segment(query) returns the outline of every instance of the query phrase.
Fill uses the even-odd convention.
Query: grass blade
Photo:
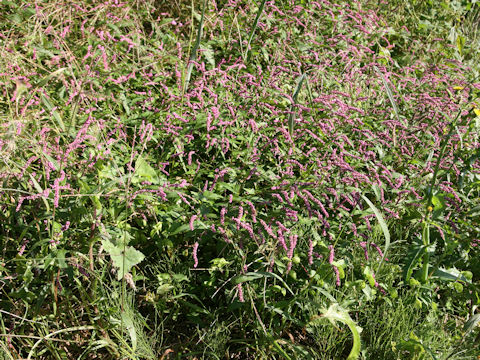
[[[250,53],[251,55],[250,49],[250,45],[256,30],[260,18],[263,12],[264,7],[266,0],[262,0],[262,1],[259,8],[258,9],[256,17],[254,21],[253,26],[250,33],[246,51],[246,62],[248,63],[250,59]]]
[[[381,213],[375,206],[367,197],[362,194],[361,195],[362,197],[369,206],[373,211],[379,223],[385,238],[385,247],[383,252],[383,256],[380,263],[379,267],[379,269],[385,257],[387,252],[390,245],[390,235],[387,224],[386,223]],[[378,268],[377,271],[378,273]]]
[[[464,328],[465,334],[471,333],[470,332],[478,325],[480,325],[480,313],[478,313],[474,315],[465,323],[463,330]]]
[[[296,104],[297,98],[298,95],[300,91],[304,81],[306,77],[306,72],[304,72],[299,79],[297,83],[297,85],[292,97],[293,102],[290,109],[291,113],[290,113],[288,122],[289,132],[291,136],[293,134],[295,119],[295,110],[294,108]]]
[[[200,21],[197,29],[197,33],[196,40],[192,49],[189,59],[188,67],[187,68],[187,72],[184,85],[184,91],[185,93],[188,88],[188,86],[190,81],[191,75],[193,68],[193,63],[197,58],[197,52],[200,45],[200,43],[203,31],[203,25],[206,6],[207,0],[204,0],[202,9],[202,13]]]
[[[289,292],[293,295],[294,295],[294,293],[284,280],[281,277],[274,273],[270,273],[262,271],[258,271],[256,272],[250,272],[243,275],[240,275],[233,278],[233,283],[236,284],[249,281],[255,280],[264,277],[272,277],[280,281]]]
[[[392,105],[396,118],[399,123],[402,123],[400,119],[399,112],[391,90],[384,76],[378,68],[377,66],[374,66],[374,68],[381,78],[384,86],[386,90],[389,100]],[[396,127],[394,124],[393,131],[393,146],[396,147]],[[408,126],[405,123],[404,126]]]
[[[384,86],[386,90],[388,98],[391,103],[396,117],[399,122],[401,122],[400,119],[398,108],[394,99],[393,94],[386,80],[386,79],[382,73],[378,68],[379,67],[374,66],[374,68],[381,78]]]
[[[53,105],[47,97],[42,94],[41,93],[40,97],[44,106],[55,119],[59,127],[62,131],[65,131],[65,125],[59,113],[58,113]]]

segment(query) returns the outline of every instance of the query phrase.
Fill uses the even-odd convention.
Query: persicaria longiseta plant
[[[388,11],[432,13],[417,4],[405,7],[367,1],[205,1],[179,2],[173,8],[160,1],[108,1],[102,2],[0,1],[0,236],[2,240],[2,327],[14,335],[0,339],[4,352],[22,357],[87,355],[95,347],[107,357],[154,358],[155,351],[164,356],[228,356],[277,358],[360,357],[378,352],[380,357],[446,351],[425,345],[414,331],[420,320],[413,320],[380,341],[371,327],[366,308],[384,304],[424,314],[440,309],[457,321],[473,317],[480,300],[478,287],[480,232],[478,218],[480,202],[479,83],[471,61],[477,50],[464,44],[472,29],[455,24],[449,38],[442,38],[444,29],[423,21],[401,24],[396,17],[389,22]],[[127,317],[131,293],[139,306],[134,315],[163,324],[163,341],[145,341],[153,327]],[[51,334],[64,326],[74,344],[65,350],[24,334]],[[337,303],[343,305],[333,319],[346,319],[355,339],[318,319],[329,318]],[[477,8],[437,8],[445,17]],[[451,351],[460,351],[468,340],[452,338]],[[475,335],[474,325],[463,334]]]

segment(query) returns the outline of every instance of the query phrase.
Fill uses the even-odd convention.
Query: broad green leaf
[[[439,268],[433,273],[432,278],[436,278],[440,280],[447,281],[456,281],[460,280],[465,282],[469,282],[467,278],[458,270],[454,268],[447,269],[441,268]]]
[[[460,55],[463,55],[463,51],[466,40],[464,36],[458,35],[456,39],[456,43],[458,51],[459,51]]]
[[[139,183],[143,181],[148,181],[157,185],[159,182],[157,173],[154,168],[150,166],[146,160],[141,156],[139,156],[136,161],[135,166],[135,170],[134,175],[132,179],[132,183]]]
[[[373,273],[369,266],[366,266],[364,269],[363,273],[365,276],[371,287],[375,287],[375,279],[373,275]]]
[[[224,197],[218,194],[207,190],[208,191],[204,191],[202,194],[206,199],[210,200],[214,200],[223,199]]]
[[[125,274],[129,273],[132,268],[136,265],[143,261],[145,257],[141,252],[129,246],[124,247],[122,246],[115,245],[107,239],[102,239],[102,245],[105,250],[110,256],[113,262],[113,264],[117,269],[117,279],[121,280]]]
[[[444,197],[442,196],[433,195],[432,198],[432,205],[434,206],[434,210],[437,211],[441,211],[445,208],[445,204]]]
[[[240,283],[246,282],[258,279],[263,277],[263,275],[254,273],[249,273],[245,275],[240,275],[233,278],[232,282],[235,286],[236,285]]]

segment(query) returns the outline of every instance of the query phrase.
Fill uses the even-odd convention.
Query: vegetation
[[[0,1],[0,359],[480,359],[480,128],[479,29],[480,7],[475,0],[339,1],[140,0],[4,1]]]

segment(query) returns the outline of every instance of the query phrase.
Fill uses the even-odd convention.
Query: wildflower
[[[22,256],[29,241],[28,239],[24,239],[24,240],[20,249],[18,252],[18,255],[21,256]]]
[[[309,242],[308,259],[308,261],[309,265],[313,265],[313,253],[314,243],[310,238]]]
[[[259,220],[262,225],[268,234],[272,237],[276,239],[277,238],[273,232],[273,231],[270,226],[269,226],[261,219]]]
[[[245,302],[244,297],[242,285],[240,282],[238,285],[237,283],[237,290],[238,298],[240,302]]]
[[[194,221],[196,220],[197,216],[198,215],[193,215],[190,219],[189,224],[191,232],[192,231],[194,230]]]
[[[225,219],[225,215],[227,211],[227,209],[223,207],[222,208],[220,212],[220,221],[221,225],[224,225]]]
[[[193,255],[194,263],[194,267],[195,269],[198,265],[198,260],[197,253],[199,245],[198,241],[197,243],[196,241],[193,247]]]
[[[332,267],[336,277],[336,285],[339,286],[340,286],[341,282],[340,281],[340,274],[338,269],[337,266],[333,265],[334,257],[334,247],[331,245],[328,246],[328,247],[330,251],[328,261],[331,266],[332,264]]]
[[[367,242],[363,241],[359,243],[361,244],[360,245],[364,250],[364,256],[367,261],[368,261],[369,257],[368,258]]]

